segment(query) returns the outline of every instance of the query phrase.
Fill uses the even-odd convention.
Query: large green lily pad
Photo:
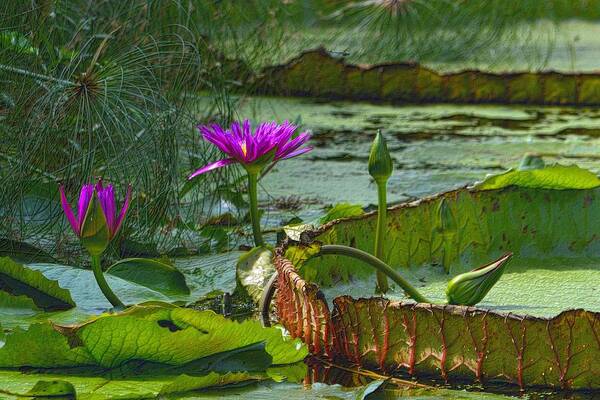
[[[50,322],[32,324],[28,329],[16,328],[0,342],[0,368],[0,397],[5,394],[13,397],[58,394],[77,394],[77,398],[154,398],[162,395],[229,386],[238,386],[265,380],[297,380],[298,375],[305,376],[306,366],[300,362],[307,356],[307,349],[298,341],[285,336],[279,327],[263,328],[258,321],[235,322],[210,311],[197,311],[154,302],[133,307],[121,313],[102,315],[77,325],[60,325]],[[24,374],[14,368],[27,367],[30,373]]]
[[[351,99],[362,98],[401,102],[415,102],[419,103],[431,101],[458,103],[508,103],[597,105],[600,100],[595,90],[597,77],[595,74],[581,74],[550,72],[522,73],[489,73],[477,70],[459,70],[453,73],[441,73],[418,64],[406,63],[389,63],[370,65],[350,65],[344,60],[330,54],[322,47],[315,50],[306,51],[284,64],[264,68],[258,82],[266,92],[275,95],[309,96],[326,99],[345,98]],[[372,84],[366,85],[366,76],[370,76]],[[578,95],[578,87],[583,88]]]
[[[445,379],[458,378],[485,382],[498,380],[521,386],[545,386],[574,389],[600,389],[600,237],[600,189],[534,188],[515,184],[496,190],[461,189],[391,208],[388,217],[388,229],[385,244],[385,261],[399,271],[433,301],[442,303],[446,284],[453,276],[489,262],[511,250],[515,255],[505,274],[477,308],[441,305],[413,304],[396,287],[384,298],[369,298],[374,292],[374,274],[370,267],[346,257],[330,256],[305,260],[323,244],[345,244],[371,252],[374,245],[376,214],[335,221],[307,235],[312,243],[288,243],[281,251],[286,255],[275,260],[281,279],[277,298],[280,321],[296,336],[302,337],[314,352],[385,370],[399,369],[414,375],[433,374]]]
[[[306,355],[306,351],[297,341],[287,340],[277,328],[262,328],[257,321],[235,322],[209,311],[199,311],[158,304],[134,307],[120,314],[101,316],[79,325],[63,326],[50,323],[32,324],[27,331],[19,328],[6,336],[4,346],[0,348],[0,367],[36,367],[43,368],[97,366],[107,368],[119,367],[133,360],[171,365],[183,365],[199,359],[258,343],[265,343],[265,349],[272,358],[273,364],[288,364],[302,360]]]

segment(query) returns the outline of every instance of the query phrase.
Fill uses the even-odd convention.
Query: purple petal
[[[278,148],[282,146],[290,140],[296,129],[296,126],[290,124],[287,120],[279,127],[280,129],[278,133],[277,146]]]
[[[289,158],[288,155],[295,151],[310,139],[310,134],[306,132],[299,134],[298,136],[282,146],[279,147],[275,158],[278,159],[282,159]]]
[[[76,218],[66,197],[63,185],[60,185],[59,189],[61,200],[61,205],[67,219],[76,235],[80,236],[79,224]]]
[[[231,164],[236,161],[245,164],[251,164],[275,149],[274,161],[290,158],[308,152],[312,148],[300,149],[310,137],[309,132],[304,132],[292,139],[297,127],[286,120],[281,125],[274,121],[259,123],[253,131],[249,118],[242,121],[234,121],[227,130],[216,124],[201,126],[197,126],[204,139],[213,144],[229,157],[227,161],[223,160],[206,166],[192,174],[191,178],[216,168]]]
[[[116,207],[114,195],[114,189],[112,185],[108,185],[105,187],[103,187],[101,179],[96,186],[96,191],[100,205],[106,219],[107,225],[111,233],[111,235],[115,228],[115,219]]]
[[[128,185],[128,187],[125,199],[122,207],[116,222],[116,225],[113,232],[112,231],[112,236],[116,235],[120,229],[130,204],[131,194],[132,190],[131,185]]]
[[[83,224],[91,202],[94,192],[94,184],[84,184],[81,189],[78,204],[78,212],[77,216],[78,220],[78,228],[77,232],[81,232]]]
[[[293,151],[286,155],[278,159],[278,160],[282,160],[292,158],[308,152],[312,150],[314,148],[312,147],[306,147]]]
[[[245,138],[243,130],[241,125],[238,121],[234,121],[231,125],[229,133],[235,137],[238,141],[243,139]]]
[[[232,158],[228,158],[230,159],[223,159],[209,164],[196,171],[188,177],[188,180],[192,179],[197,176],[205,173],[209,171],[229,165],[238,161]]]
[[[226,134],[219,125],[213,125],[212,127],[204,126],[199,126],[198,128],[202,134],[203,138],[207,141],[213,144],[219,148],[223,152],[227,153],[229,150],[227,145],[227,141]]]

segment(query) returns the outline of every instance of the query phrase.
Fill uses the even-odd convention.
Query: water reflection
[[[485,385],[460,382],[447,383],[429,376],[416,379],[403,374],[399,371],[391,372],[380,372],[368,370],[349,365],[336,365],[326,360],[315,357],[310,357],[305,361],[308,367],[304,384],[323,383],[330,385],[341,385],[345,387],[355,387],[364,386],[375,380],[385,380],[377,396],[368,397],[371,399],[382,398],[389,399],[409,398],[430,399],[482,399],[499,400],[513,398],[521,398],[529,400],[591,400],[600,398],[600,393],[586,392],[555,392],[544,389],[540,390],[532,389],[521,392],[518,387],[505,384],[486,383]]]

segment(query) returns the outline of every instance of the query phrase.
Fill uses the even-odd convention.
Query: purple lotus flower
[[[206,172],[235,163],[239,163],[246,167],[257,165],[264,166],[269,163],[298,156],[312,150],[312,147],[302,147],[310,137],[309,132],[303,132],[293,139],[292,137],[297,127],[287,121],[280,125],[275,122],[264,122],[258,125],[253,133],[250,122],[247,118],[242,124],[234,121],[229,130],[224,130],[219,124],[213,124],[209,126],[198,126],[204,139],[217,147],[229,157],[209,164],[194,172],[188,179],[191,179]]]
[[[64,188],[61,184],[60,188],[61,204],[65,214],[75,234],[81,237],[85,218],[96,194],[100,207],[105,218],[109,234],[109,240],[113,238],[117,233],[121,226],[129,206],[131,195],[131,187],[129,185],[124,203],[118,215],[116,213],[116,207],[114,193],[114,189],[112,185],[104,185],[100,179],[97,184],[84,184],[81,189],[77,209],[77,215],[74,214],[66,197]]]

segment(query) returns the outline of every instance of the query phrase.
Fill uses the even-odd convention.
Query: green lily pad
[[[24,366],[45,368],[56,367],[96,366],[108,368],[119,367],[132,360],[173,365],[183,365],[208,356],[233,350],[256,343],[264,342],[266,351],[272,358],[273,364],[287,364],[302,360],[308,353],[299,342],[285,339],[279,328],[264,328],[256,321],[235,322],[209,311],[198,311],[160,305],[135,306],[120,314],[104,315],[79,325],[63,326],[48,323],[31,325],[28,330],[16,329],[6,337],[5,344],[0,350],[0,367],[20,367]],[[23,348],[29,349],[24,353]]]
[[[312,245],[288,243],[284,258],[274,259],[280,279],[277,308],[280,320],[295,337],[301,337],[318,353],[323,352],[362,366],[402,371],[416,376],[434,374],[443,379],[464,379],[482,382],[497,380],[522,387],[539,385],[559,389],[599,389],[600,363],[600,299],[598,285],[600,281],[600,188],[565,190],[567,183],[550,180],[544,184],[555,189],[514,185],[494,190],[459,189],[389,209],[384,253],[386,263],[403,275],[420,291],[437,304],[417,304],[407,299],[399,288],[394,287],[384,298],[372,296],[375,286],[374,270],[360,261],[340,256],[309,257],[320,244],[341,244],[372,252],[377,214],[341,220],[309,233],[316,240]],[[504,274],[477,308],[443,305],[447,282],[457,275],[490,262],[508,252],[515,253]]]
[[[38,271],[33,270],[6,257],[0,258],[0,289],[7,291],[14,295],[25,295],[33,300],[38,307],[45,309],[66,309],[76,306],[69,291],[60,286],[57,281],[46,277]]]
[[[110,266],[106,273],[149,288],[166,295],[186,295],[190,293],[190,290],[186,283],[185,276],[175,267],[160,260],[140,258],[130,258],[121,260]]]
[[[512,170],[512,169],[501,174],[489,176],[482,182],[475,185],[475,189],[486,190],[499,189],[513,185],[521,187],[545,189],[565,190],[566,189],[590,189],[600,186],[600,180],[598,176],[587,170],[581,168],[575,165],[566,166],[560,165],[554,165],[541,168]]]

